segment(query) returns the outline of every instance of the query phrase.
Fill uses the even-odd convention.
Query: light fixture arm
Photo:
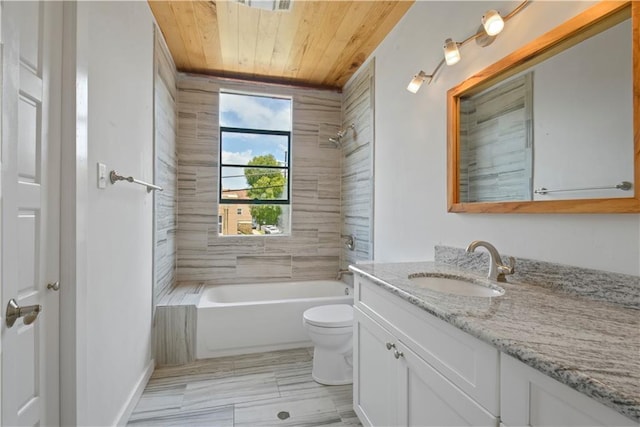
[[[435,77],[438,72],[442,67],[445,63],[445,59],[443,58],[438,64],[433,71],[429,76],[430,78],[428,83],[430,84],[431,82]]]
[[[520,12],[523,9],[528,6],[531,1],[532,0],[525,0],[520,4],[512,11],[502,19],[505,23]]]
[[[478,38],[484,35],[486,35],[486,33],[483,29],[479,29],[476,33],[461,42],[456,42],[459,47],[461,47]]]

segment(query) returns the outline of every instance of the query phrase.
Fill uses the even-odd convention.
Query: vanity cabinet
[[[503,354],[501,358],[501,419],[505,427],[514,426],[547,426],[551,425],[564,426],[638,426],[637,422],[625,417],[619,413],[526,365],[510,356]]]
[[[354,375],[354,408],[360,419],[366,425],[379,426],[460,426],[464,425],[485,426],[498,426],[498,354],[497,350],[432,316],[425,316],[424,311],[382,289],[378,286],[361,277],[355,277]]]
[[[511,427],[520,426],[638,426],[637,422],[525,364],[436,317],[360,275],[355,275],[354,282],[354,409],[363,424],[373,426],[458,426],[462,425]]]

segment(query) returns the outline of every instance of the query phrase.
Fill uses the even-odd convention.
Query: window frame
[[[220,204],[266,205],[291,205],[291,131],[283,131],[259,129],[219,126],[219,164],[218,169],[219,173],[218,192],[218,199]],[[239,133],[263,135],[287,136],[287,153],[286,166],[257,166],[244,164],[226,163],[222,163],[222,136],[224,132],[233,133]],[[222,170],[226,167],[248,168],[272,169],[285,171],[286,175],[286,199],[226,199],[222,197],[223,193],[222,182],[223,184]]]

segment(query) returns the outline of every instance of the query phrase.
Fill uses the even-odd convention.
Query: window
[[[260,95],[220,92],[220,111],[219,214],[222,219],[219,235],[247,235],[280,234],[289,232],[290,200],[290,186],[291,116],[292,104],[291,99]]]

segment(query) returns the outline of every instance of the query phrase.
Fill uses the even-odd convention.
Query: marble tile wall
[[[195,361],[196,349],[196,328],[197,316],[196,307],[205,286],[201,284],[195,284],[187,285],[183,284],[179,286],[175,286],[158,301],[155,310],[153,334],[154,358],[156,366],[181,365]]]
[[[155,183],[164,189],[160,192],[154,192],[154,216],[155,220],[154,247],[154,287],[153,291],[154,305],[163,298],[176,283],[176,257],[177,170],[176,129],[177,125],[176,106],[176,68],[165,44],[159,29],[155,28],[155,33],[154,66],[154,118],[155,126],[154,143],[155,147],[154,166]]]
[[[353,251],[343,245],[341,252],[341,268],[344,269],[360,260],[373,260],[373,207],[374,185],[373,181],[374,141],[374,76],[375,64],[373,60],[359,72],[355,79],[351,80],[343,89],[342,112],[342,125],[344,130],[353,123],[356,129],[347,131],[342,141],[342,172],[341,179],[342,193],[341,200],[342,214],[341,235],[355,235],[356,245]]]
[[[154,358],[156,365],[160,366],[167,365],[176,365],[189,363],[195,360],[196,348],[196,324],[197,318],[196,305],[156,305],[154,332]]]
[[[462,149],[460,155],[460,198],[464,201],[532,200],[533,162],[533,137],[532,133],[533,107],[533,73],[529,73],[509,81],[487,92],[476,95],[461,102],[460,135]]]
[[[260,84],[195,75],[179,74],[177,83],[178,127],[178,179],[177,280],[180,285],[226,283],[245,283],[259,281],[299,280],[334,278],[339,267],[340,249],[340,177],[341,151],[327,141],[327,134],[339,128],[341,121],[341,94],[336,92]],[[218,112],[218,94],[221,89],[251,93],[291,96],[293,101],[292,166],[291,184],[292,192],[291,234],[272,236],[218,236],[218,198],[217,194],[219,145]]]

